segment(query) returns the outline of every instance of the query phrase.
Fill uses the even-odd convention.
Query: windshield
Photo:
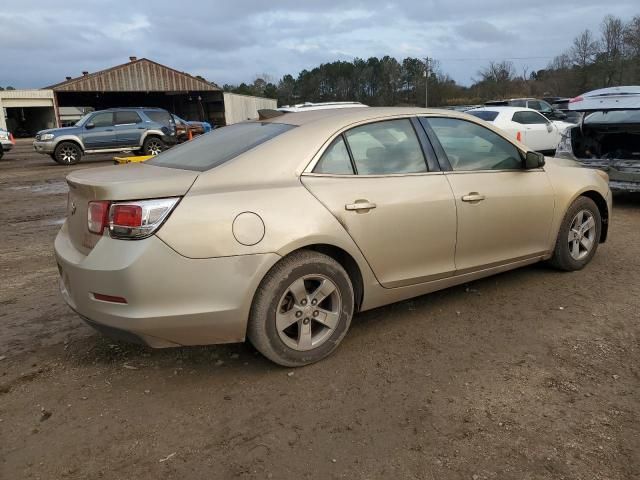
[[[86,114],[77,121],[74,126],[81,126],[85,123],[88,118],[93,112],[90,112]]]
[[[631,123],[640,123],[640,110],[636,109],[637,110],[621,110],[604,112],[602,111],[594,112],[588,115],[583,122],[586,124],[608,124]]]
[[[158,166],[165,167],[199,171],[205,171],[218,166],[259,145],[295,127],[291,125],[275,123],[246,122],[216,129],[205,135],[200,136],[195,139],[166,151],[146,163]]]
[[[477,111],[470,111],[466,112],[474,116],[483,120],[491,122],[495,120],[500,112],[495,111],[479,110]]]

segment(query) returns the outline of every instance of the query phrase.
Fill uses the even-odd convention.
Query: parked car
[[[62,294],[68,304],[93,327],[108,334],[158,347],[249,341],[268,358],[283,366],[300,366],[325,358],[339,345],[348,330],[353,314],[543,260],[562,270],[575,271],[587,265],[607,236],[611,199],[605,172],[575,167],[575,162],[542,157],[491,125],[467,114],[414,108],[351,108],[282,114],[269,120],[245,122],[224,127],[169,150],[145,163],[74,171],[66,178],[70,186],[66,220],[56,238],[55,253],[60,273]]]
[[[156,108],[116,108],[88,113],[72,127],[55,128],[38,132],[33,143],[36,152],[49,155],[59,164],[70,165],[78,163],[84,154],[129,151],[149,155],[156,155],[177,142],[174,120],[166,110]]]
[[[15,141],[11,133],[5,130],[0,129],[0,160],[4,155],[4,153],[9,152],[15,146]]]
[[[571,128],[566,131],[558,147],[558,156],[575,160],[588,167],[601,169],[608,172],[611,190],[623,192],[640,192],[640,85],[630,87],[611,87],[590,92],[577,97],[570,102],[570,108],[585,115],[580,125]]]
[[[485,106],[509,106],[534,109],[539,112],[551,120],[563,120],[566,118],[565,114],[551,105],[547,102],[543,100],[532,98],[515,98],[517,99],[501,100],[497,100],[485,102]]]
[[[469,110],[466,113],[491,123],[507,133],[513,138],[522,142],[533,150],[543,153],[553,155],[561,138],[561,132],[559,127],[543,115],[532,109],[516,107],[499,107],[485,107]]]
[[[176,127],[176,135],[179,143],[189,140],[189,131],[192,137],[206,133],[212,130],[211,124],[207,122],[193,121],[184,120],[176,115],[172,114]]]

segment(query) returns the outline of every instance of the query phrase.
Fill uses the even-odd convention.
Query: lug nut
[[[304,299],[301,301],[301,305],[305,306],[307,304],[307,300],[305,299]]]
[[[310,320],[309,318],[304,318],[303,323],[304,324],[306,325],[309,324]]]
[[[298,318],[302,316],[302,312],[301,311],[297,311],[295,314],[296,317]]]
[[[317,317],[319,314],[319,310],[318,312],[317,310],[313,312],[313,317]]]
[[[317,304],[317,300],[315,299],[314,298],[311,302],[312,305],[316,305]]]

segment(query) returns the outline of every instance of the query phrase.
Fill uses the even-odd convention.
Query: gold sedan
[[[576,162],[543,157],[475,117],[449,111],[397,108],[359,108],[283,114],[263,121],[247,122],[226,127],[162,153],[147,163],[76,171],[67,177],[70,189],[67,219],[54,242],[64,300],[91,325],[107,334],[156,347],[249,341],[268,358],[281,365],[300,367],[328,356],[342,340],[355,313],[544,260],[564,271],[584,268],[606,237],[612,199],[605,173],[580,167]]]

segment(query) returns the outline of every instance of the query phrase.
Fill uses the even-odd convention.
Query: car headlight
[[[54,134],[48,133],[50,134],[42,134],[40,137],[41,140],[44,141],[51,140],[54,138]]]

